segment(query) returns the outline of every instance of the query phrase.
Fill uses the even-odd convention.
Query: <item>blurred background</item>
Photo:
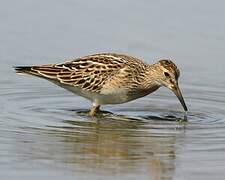
[[[189,1],[169,0],[148,1],[122,0],[107,1],[101,0],[42,0],[0,0],[0,121],[0,178],[5,179],[91,179],[223,179],[225,175],[224,169],[225,165],[225,98],[224,91],[225,63],[224,59],[225,55],[225,2],[221,0],[212,1],[208,0]],[[107,106],[103,108],[119,115],[101,118],[96,121],[78,113],[89,108],[89,103],[85,100],[38,78],[22,77],[15,74],[12,67],[16,65],[24,65],[57,63],[74,58],[100,52],[115,52],[127,54],[143,59],[146,63],[152,63],[161,58],[173,59],[181,70],[180,85],[190,111],[187,123],[178,123],[183,115],[182,109],[176,97],[166,89],[161,89],[152,95],[127,104],[115,106]]]

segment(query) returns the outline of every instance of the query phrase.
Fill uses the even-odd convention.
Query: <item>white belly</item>
[[[65,85],[57,84],[64,88],[72,92],[77,95],[81,96],[99,105],[108,104],[119,104],[134,100],[135,99],[142,97],[152,92],[157,89],[158,89],[158,87],[152,91],[142,91],[135,93],[131,95],[128,95],[128,92],[122,88],[114,90],[113,89],[109,90],[104,90],[99,93],[90,92],[90,91],[83,90],[80,88],[68,85]]]
[[[106,92],[96,93],[84,90],[83,90],[80,88],[72,86],[66,85],[57,84],[64,88],[79,96],[81,96],[87,99],[100,105],[105,104],[117,104],[124,103],[129,101],[129,97],[127,95],[126,91],[121,90],[114,92]]]

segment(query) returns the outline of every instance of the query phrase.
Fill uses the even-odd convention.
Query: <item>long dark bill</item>
[[[183,97],[179,87],[177,84],[172,90],[179,100],[183,107],[185,111],[188,111],[188,109],[186,105]]]

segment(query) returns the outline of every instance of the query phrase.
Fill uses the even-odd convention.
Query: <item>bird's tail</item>
[[[31,75],[43,78],[48,78],[46,77],[39,73],[40,72],[35,69],[37,67],[35,66],[15,66],[14,68],[17,74],[26,75]]]
[[[31,74],[32,68],[31,66],[15,66],[14,68],[16,72],[16,73],[23,74]]]
[[[59,73],[61,69],[57,67],[55,67],[52,65],[42,65],[40,66],[15,66],[14,68],[16,72],[16,73],[21,74],[27,74],[36,76],[47,79],[55,79],[57,78],[57,74]]]

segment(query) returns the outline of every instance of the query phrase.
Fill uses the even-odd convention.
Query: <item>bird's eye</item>
[[[168,72],[164,72],[164,74],[167,78],[168,77],[170,76]]]

